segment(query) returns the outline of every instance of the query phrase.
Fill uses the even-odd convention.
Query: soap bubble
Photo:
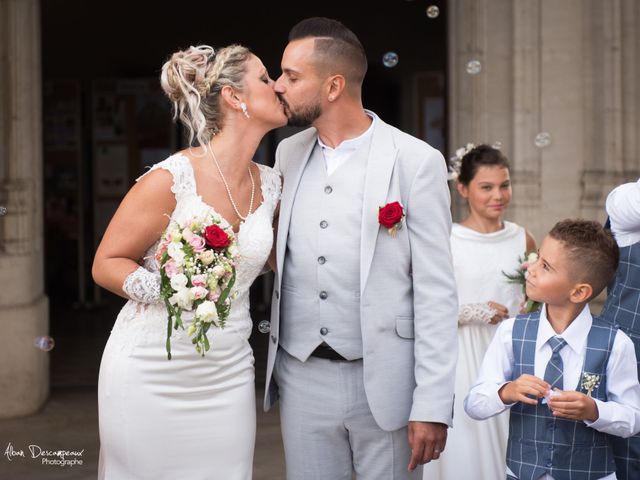
[[[386,53],[385,53],[383,57],[383,62],[384,66],[388,68],[392,68],[396,66],[397,65],[399,61],[399,57],[398,56],[395,52],[390,51]]]
[[[476,75],[480,73],[482,69],[481,61],[477,60],[471,60],[467,63],[466,67],[466,71],[471,75]]]
[[[38,336],[34,341],[34,346],[39,349],[43,351],[48,352],[52,350],[55,346],[55,342],[53,338],[49,336]]]
[[[547,132],[541,132],[536,135],[536,136],[534,140],[535,146],[539,148],[544,148],[550,145],[551,141],[551,137],[549,133]]]
[[[428,18],[433,19],[437,18],[439,16],[440,10],[439,12],[439,7],[435,5],[431,5],[426,9],[426,13],[428,17]]]

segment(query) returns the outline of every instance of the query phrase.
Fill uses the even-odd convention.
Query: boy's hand
[[[557,394],[550,398],[548,402],[548,406],[552,411],[553,415],[564,418],[580,421],[586,420],[592,422],[596,421],[599,417],[599,413],[594,399],[581,392],[575,391],[568,391],[556,390]]]
[[[527,374],[523,374],[517,379],[504,385],[498,392],[500,399],[506,404],[515,403],[519,401],[527,404],[534,405],[538,403],[538,398],[543,398],[550,388],[550,384],[535,376]],[[531,399],[530,395],[536,397]]]

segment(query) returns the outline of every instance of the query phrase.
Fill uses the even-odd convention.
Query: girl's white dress
[[[269,167],[259,165],[263,203],[242,223],[237,237],[240,255],[234,288],[238,295],[233,302],[225,329],[209,329],[210,349],[203,358],[198,353],[183,330],[174,331],[172,338],[172,359],[168,360],[165,348],[167,314],[163,304],[144,304],[129,300],[119,314],[103,354],[98,387],[101,452],[99,478],[111,480],[135,479],[246,480],[251,479],[256,425],[253,352],[248,341],[252,328],[249,307],[249,287],[265,265],[273,240],[272,219],[280,193],[280,176]],[[213,210],[197,193],[193,169],[187,157],[177,153],[150,169],[164,168],[174,176],[173,190],[177,203],[171,218],[180,223]],[[157,243],[146,252],[144,266],[151,271],[159,270],[154,255]],[[183,319],[187,328],[193,315],[185,313]]]
[[[458,325],[458,344],[459,348],[456,379],[453,427],[449,431],[445,450],[439,460],[428,463],[424,469],[423,480],[489,480],[505,478],[506,448],[508,433],[508,415],[504,414],[484,421],[472,420],[464,411],[463,402],[471,386],[475,383],[482,360],[497,327],[472,316],[471,320]],[[519,257],[524,255],[526,248],[526,232],[522,227],[510,222],[504,222],[504,229],[488,234],[480,233],[456,223],[452,226],[451,243],[460,310],[474,311],[473,305],[494,301],[508,307],[510,317],[518,314],[520,304],[524,297],[520,285],[508,283],[502,272],[514,273],[519,266]]]

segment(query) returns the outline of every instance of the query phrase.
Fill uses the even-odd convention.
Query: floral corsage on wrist
[[[401,203],[396,201],[379,208],[378,216],[378,220],[381,225],[386,228],[391,236],[395,238],[397,231],[401,229],[406,216],[405,213],[404,208]]]

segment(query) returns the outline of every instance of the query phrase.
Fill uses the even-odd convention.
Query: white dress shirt
[[[371,118],[372,122],[369,128],[363,133],[357,137],[343,141],[339,145],[334,148],[328,146],[322,142],[318,135],[318,143],[321,147],[325,162],[327,174],[329,176],[355,153],[357,149],[367,142],[371,140],[373,133],[375,121],[375,117],[371,115],[367,111],[367,115]]]
[[[625,437],[633,436],[640,431],[640,386],[638,382],[636,360],[634,345],[628,336],[619,330],[615,338],[607,366],[607,403],[594,398],[600,416],[595,422],[583,421],[586,425],[604,433]],[[472,387],[464,401],[465,410],[470,417],[479,420],[488,418],[508,410],[512,405],[505,405],[497,393],[503,385],[510,381],[514,366],[514,358],[512,344],[512,332],[515,319],[511,318],[501,323],[484,357],[477,382]],[[587,337],[592,324],[592,317],[587,304],[584,309],[560,336],[568,343],[560,352],[563,362],[563,390],[576,390],[579,383],[586,352]],[[534,375],[542,379],[547,365],[552,355],[552,350],[548,342],[550,337],[558,335],[546,319],[546,304],[541,311],[539,326],[537,334],[534,367]],[[615,480],[615,473],[602,478],[602,480]],[[544,475],[541,480],[554,480],[550,475]],[[515,476],[507,467],[507,474]]]
[[[606,211],[610,218],[611,230],[614,235],[619,246],[624,247],[631,245],[640,241],[640,179],[636,182],[623,184],[615,188],[608,196],[606,202]]]

